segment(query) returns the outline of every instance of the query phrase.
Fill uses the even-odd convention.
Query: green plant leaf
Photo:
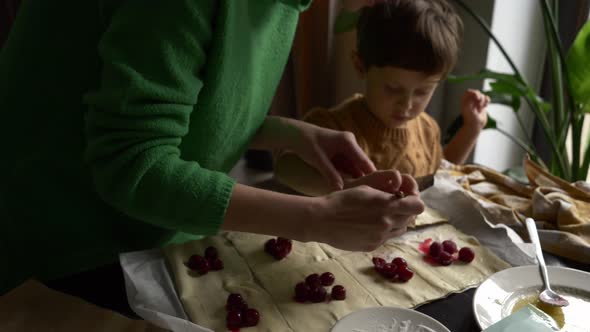
[[[351,31],[355,29],[358,19],[360,15],[360,11],[350,11],[343,9],[336,18],[334,26],[334,33],[341,33]]]
[[[501,81],[494,81],[496,82],[491,82],[490,85],[491,90],[497,93],[502,94],[508,94],[521,97],[522,96],[526,96],[526,91],[521,89],[517,86],[509,82]]]
[[[492,90],[487,90],[482,92],[490,97],[490,103],[497,104],[502,104],[511,107],[516,113],[520,109],[521,103],[521,96],[516,96],[509,94],[500,93]]]
[[[497,121],[492,117],[488,114],[488,117],[486,125],[484,128],[485,129],[497,129]]]
[[[590,112],[590,28],[590,21],[588,21],[579,32],[574,42],[569,50],[566,60],[567,68],[571,83],[571,93],[576,103],[584,105],[578,109],[584,110],[586,113]]]
[[[524,84],[520,82],[516,75],[512,74],[503,73],[492,71],[488,69],[484,69],[479,72],[475,74],[457,76],[453,75],[449,75],[448,80],[453,83],[459,83],[467,81],[479,80],[488,79],[493,79],[497,81],[501,81],[513,85],[518,89],[523,91],[527,90]]]
[[[533,97],[536,103],[541,106],[541,108],[544,112],[548,112],[552,110],[552,106],[551,103],[547,102],[541,97],[537,95],[534,91],[530,91],[529,94],[532,98]]]
[[[537,95],[535,91],[531,89],[527,89],[527,90],[524,97],[531,101],[533,103],[539,106],[539,107],[543,112],[547,113],[551,111],[553,107],[552,104],[546,101],[541,97]]]

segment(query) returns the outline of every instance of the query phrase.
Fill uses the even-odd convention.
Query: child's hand
[[[470,89],[463,94],[461,102],[461,112],[463,116],[464,127],[479,133],[487,124],[487,115],[486,108],[490,101],[490,98],[478,90]]]

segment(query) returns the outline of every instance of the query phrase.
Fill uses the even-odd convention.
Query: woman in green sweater
[[[337,187],[342,187],[342,179],[330,160],[336,155],[345,155],[362,174],[375,171],[350,134],[327,130],[294,120],[265,116],[289,54],[300,11],[307,7],[309,0],[204,1],[190,0],[67,0],[63,1],[24,1],[7,43],[0,53],[0,139],[3,155],[0,165],[0,262],[0,295],[31,276],[48,281],[114,264],[121,252],[159,247],[224,230],[242,231],[281,236],[303,241],[321,241],[346,250],[371,250],[389,238],[403,233],[408,222],[423,209],[414,181],[395,172],[375,172],[362,186],[315,198],[281,194],[236,184],[227,174],[247,148],[292,150],[323,173]],[[409,196],[400,200],[393,199],[391,193],[400,186]]]

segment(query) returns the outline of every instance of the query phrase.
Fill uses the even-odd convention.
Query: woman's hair
[[[441,73],[444,77],[451,71],[457,60],[460,47],[463,27],[461,19],[455,11],[453,7],[444,0],[383,0],[370,7],[363,7],[357,25],[357,50],[360,58],[367,70],[372,66],[382,67],[391,66],[433,74]]]

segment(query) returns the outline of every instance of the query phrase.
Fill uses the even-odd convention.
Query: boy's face
[[[384,67],[375,67],[373,66],[363,75],[366,79],[366,91],[365,96],[370,110],[386,127],[391,128],[403,127],[411,120],[415,118],[424,111],[430,100],[441,78],[441,74],[433,75],[390,66]]]

